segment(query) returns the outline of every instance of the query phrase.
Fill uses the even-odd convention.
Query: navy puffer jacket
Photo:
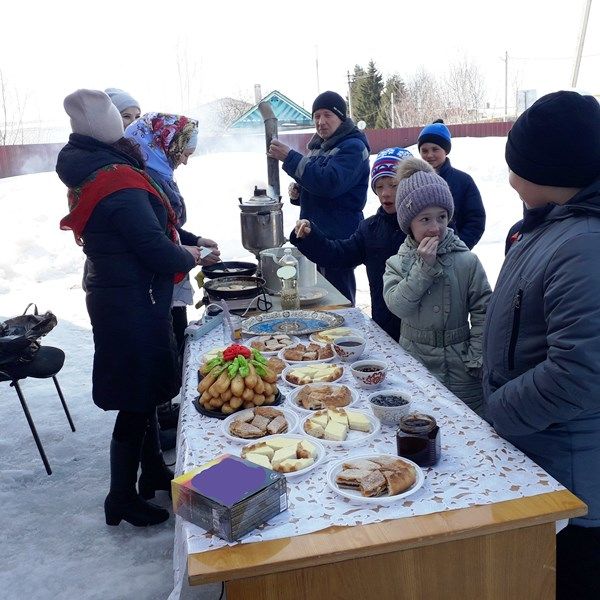
[[[315,134],[308,145],[309,153],[305,156],[292,149],[281,166],[301,187],[299,203],[301,208],[300,218],[307,219],[316,224],[328,239],[346,239],[354,233],[363,217],[362,211],[366,203],[370,169],[369,160],[370,151],[366,137],[355,125],[350,118],[343,121],[331,138],[324,140]]]
[[[474,181],[470,175],[451,166],[450,159],[447,159],[437,172],[447,183],[452,193],[454,204],[454,216],[449,225],[469,249],[473,248],[481,238],[485,229],[486,215],[482,200],[481,195]]]
[[[387,259],[396,254],[406,235],[401,231],[395,214],[387,214],[381,206],[376,214],[362,221],[353,236],[342,240],[329,240],[317,226],[311,222],[311,233],[308,237],[300,239],[292,232],[289,239],[309,259],[325,267],[353,268],[361,264],[365,265],[369,282],[371,299],[371,308],[373,320],[395,340],[398,341],[400,332],[400,319],[390,312],[383,299],[383,277]]]
[[[589,515],[572,520],[576,525],[600,527],[600,378],[597,373],[600,362],[600,263],[597,250],[600,245],[600,180],[580,192],[565,205],[550,205],[526,212],[519,239],[513,243],[506,257],[488,308],[483,342],[484,374],[483,380],[486,415],[498,433],[515,445],[588,505]]]

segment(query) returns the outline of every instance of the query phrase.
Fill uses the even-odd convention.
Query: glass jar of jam
[[[397,451],[399,456],[411,460],[421,467],[427,467],[435,465],[439,460],[441,453],[441,436],[440,429],[432,416],[419,413],[412,413],[402,417],[396,433]]]

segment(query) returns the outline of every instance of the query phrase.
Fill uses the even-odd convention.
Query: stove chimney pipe
[[[267,101],[263,101],[258,104],[258,108],[264,121],[266,140],[266,146],[267,152],[273,139],[278,139],[278,121],[274,114],[271,104]],[[268,178],[268,185],[272,189],[273,197],[278,200],[281,198],[280,190],[279,169],[278,160],[267,156]]]

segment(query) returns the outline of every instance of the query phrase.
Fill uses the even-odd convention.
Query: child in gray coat
[[[481,413],[482,391],[480,375],[482,363],[482,338],[485,315],[491,291],[484,269],[478,259],[447,225],[453,214],[453,199],[447,183],[426,163],[419,159],[407,159],[398,166],[398,184],[396,196],[397,217],[400,227],[407,235],[397,254],[387,260],[384,278],[384,298],[389,310],[401,319],[400,345],[427,367],[429,371],[477,413]]]

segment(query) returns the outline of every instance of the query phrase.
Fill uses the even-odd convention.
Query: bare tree
[[[437,118],[444,117],[444,104],[440,87],[435,77],[421,67],[418,72],[406,83],[406,92],[399,100],[394,102],[399,126],[413,126],[425,124]]]
[[[450,65],[442,90],[444,97],[444,104],[452,109],[451,119],[463,122],[477,121],[479,117],[479,111],[484,108],[484,101],[486,94],[486,88],[483,76],[478,66],[465,57],[457,62]]]
[[[26,97],[23,101],[16,90],[10,91],[1,69],[0,71],[0,145],[12,145],[18,143],[24,144],[24,137],[23,116],[25,111]]]

